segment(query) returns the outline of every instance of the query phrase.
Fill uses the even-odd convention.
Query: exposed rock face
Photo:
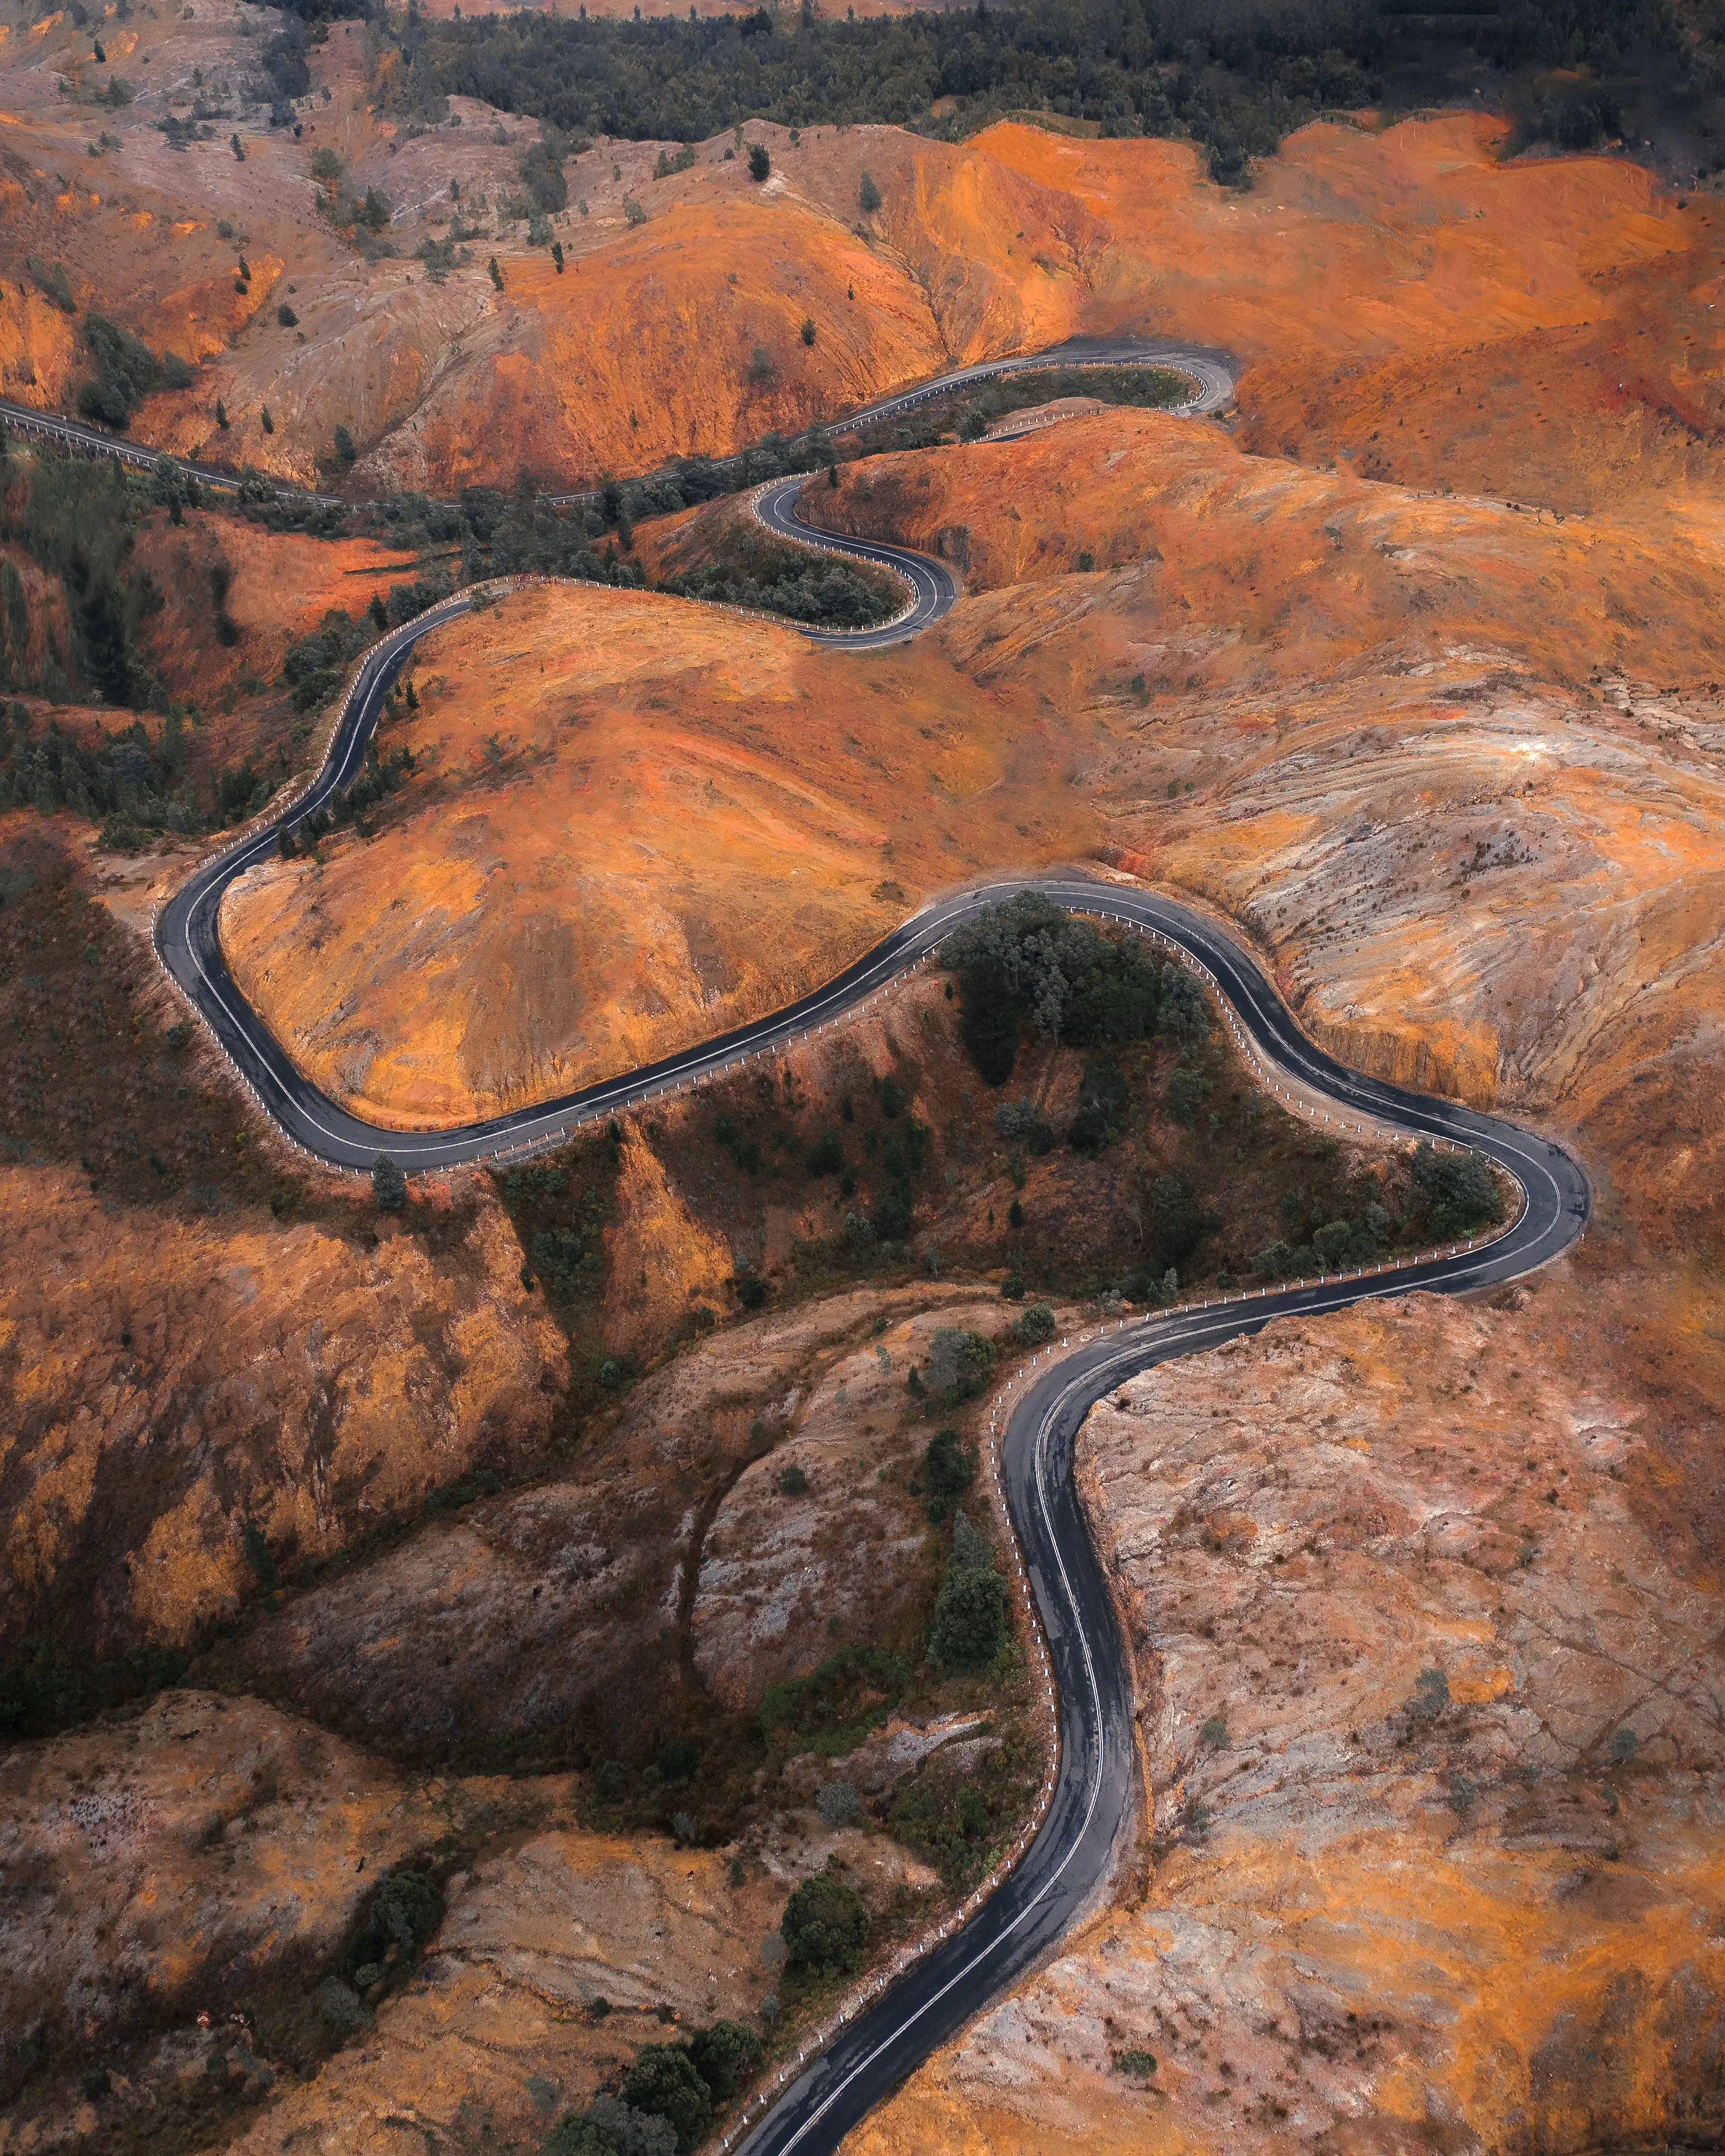
[[[259,1992],[284,1979],[302,1979],[341,1939],[360,1901],[378,1874],[444,1830],[446,1812],[357,1748],[257,1702],[189,1691],[163,1694],[134,1719],[15,1748],[0,1760],[0,1861],[7,1886],[0,1928],[0,2062],[10,2081],[24,2046],[39,2029],[52,2048],[101,2052],[171,2017],[255,2005]]]
[[[748,2020],[773,1980],[760,1950],[775,1933],[788,1884],[757,1865],[745,1886],[732,1885],[726,1856],[553,1828],[486,1858],[458,1889],[418,1979],[382,2006],[369,2039],[336,2055],[310,2086],[283,2088],[236,2148],[249,2156],[276,2156],[283,2143],[331,2156],[399,2151],[404,2131],[431,2138],[474,2135],[485,2145],[534,2147],[562,2108],[584,2108],[601,2082],[622,2071],[644,2042],[678,2041],[680,2030],[660,2025],[661,2007],[686,2030],[725,2016]],[[603,1998],[614,2011],[599,2016],[591,2010]]]
[[[9,1401],[7,1444],[0,1449],[1,1559],[9,1580],[3,1630],[16,1636],[41,1596],[78,1577],[88,1583],[80,1628],[177,1643],[255,1587],[256,1553],[290,1544],[321,1554],[485,1457],[510,1455],[543,1442],[567,1369],[562,1337],[519,1281],[520,1255],[506,1218],[485,1189],[468,1193],[446,1250],[386,1226],[372,1250],[369,1207],[362,1240],[326,1225],[107,1207],[70,1176],[39,1168],[0,1170],[8,1253],[0,1292],[0,1379]]]
[[[1097,2145],[1226,2150],[1574,2150],[1718,2132],[1725,2042],[1718,1582],[1676,1542],[1666,1432],[1616,1351],[1629,1304],[1600,1300],[1565,1267],[1518,1310],[1456,1306],[1425,1299],[1298,1324],[1147,1373],[1093,1411],[1081,1444],[1080,1482],[1130,1618],[1156,1836],[1140,1891],[941,2056],[856,2138],[860,2150]],[[1117,2065],[1135,2050],[1156,2057],[1153,2076]]]
[[[907,1467],[911,1448],[888,1404],[937,1324],[974,1322],[999,1310],[932,1286],[843,1296],[709,1339],[640,1386],[613,1432],[575,1461],[570,1478],[477,1504],[340,1579],[309,1589],[215,1659],[223,1671],[351,1731],[408,1751],[477,1756],[491,1740],[556,1732],[578,1716],[635,1744],[665,1706],[665,1688],[693,1680],[729,1707],[752,1706],[776,1678],[805,1672],[833,1650],[829,1620],[839,1617],[845,1636],[896,1636],[922,1591],[926,1523],[904,1473],[882,1482],[879,1466]],[[791,1466],[805,1472],[806,1494],[782,1493],[777,1480]],[[691,1594],[684,1583],[691,1548],[700,1569]],[[705,1480],[711,1493],[703,1505],[689,1502]]]
[[[887,1477],[891,1467],[910,1468],[913,1445],[902,1431],[901,1415],[909,1367],[925,1363],[936,1328],[991,1327],[999,1322],[999,1303],[955,1301],[897,1326],[819,1371],[805,1396],[786,1403],[788,1435],[768,1457],[747,1466],[722,1500],[704,1542],[692,1614],[695,1661],[711,1691],[732,1706],[756,1703],[769,1683],[808,1672],[839,1632],[846,1640],[880,1636],[883,1612],[912,1592],[926,1572],[927,1515],[908,1491],[910,1472]],[[785,1490],[779,1478],[799,1475],[807,1488]]]
[[[0,1856],[7,1891],[0,1938],[0,2148],[237,2146],[274,2156],[284,2143],[332,2152],[397,2148],[402,2131],[534,2145],[562,2107],[581,2107],[647,2043],[726,2015],[752,2020],[783,1958],[776,1926],[791,1887],[836,1856],[878,1902],[932,1880],[890,1845],[855,1832],[807,1835],[787,1822],[735,1876],[730,1856],[575,1830],[569,1779],[413,1782],[339,1739],[255,1702],[181,1691],[128,1721],[14,1750],[0,1766]],[[454,1835],[490,1845],[448,1881],[446,1917],[418,1971],[331,2057],[316,2004],[320,1978],[380,1873]],[[93,2090],[83,2076],[93,2060],[108,2070]],[[20,2097],[13,2084],[45,2061]]]

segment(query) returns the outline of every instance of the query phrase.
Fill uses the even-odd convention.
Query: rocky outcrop
[[[858,2138],[859,2148],[1138,2147],[1275,2153],[1316,2148],[1579,2151],[1720,2132],[1725,1894],[1714,1787],[1721,1766],[1718,1585],[1674,1547],[1669,1434],[1620,1352],[1634,1301],[1605,1300],[1566,1270],[1498,1310],[1415,1301],[1299,1323],[1146,1373],[1092,1411],[1080,1445],[1080,1486],[1129,1618],[1154,1820],[1137,1890],[934,2062]]]

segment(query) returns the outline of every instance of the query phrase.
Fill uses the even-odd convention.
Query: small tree
[[[721,2019],[692,2037],[688,2049],[696,2069],[717,2102],[730,2102],[759,2071],[763,2059],[762,2046],[746,2027],[734,2020]]]
[[[633,2108],[662,2118],[672,2126],[680,2153],[694,2149],[704,2136],[711,2119],[712,2094],[685,2047],[649,2044],[643,2047],[622,2082],[622,2100]]]
[[[762,182],[768,177],[771,169],[770,154],[763,145],[756,142],[749,146],[747,163],[750,179],[757,184]]]
[[[333,444],[337,456],[343,464],[352,464],[357,459],[357,448],[350,431],[344,424],[337,424],[333,431]]]
[[[264,433],[267,435],[273,435],[275,429],[273,418],[268,407],[264,407],[260,408],[260,422]]]
[[[223,401],[218,398],[216,402],[214,415],[218,427],[223,430],[228,430],[229,424]]]
[[[496,258],[494,254],[488,261],[488,272],[496,291],[501,294],[504,290],[504,280]]]
[[[560,241],[554,241],[551,249],[552,256],[557,274],[560,275],[563,274],[565,265],[563,249]]]
[[[955,1503],[974,1479],[978,1464],[977,1451],[963,1446],[957,1430],[947,1427],[936,1433],[924,1452],[922,1479],[927,1515],[932,1523],[939,1524],[949,1516]]]
[[[779,1926],[791,1968],[818,1974],[837,1970],[851,1972],[860,1965],[870,1932],[868,1912],[853,1887],[831,1874],[821,1874],[805,1881],[790,1897]]]
[[[952,1554],[937,1598],[929,1647],[930,1660],[949,1671],[980,1670],[993,1661],[1005,1640],[1009,1592],[1007,1578],[994,1568],[992,1550],[962,1512],[956,1520]]]
[[[1046,1302],[1039,1302],[1029,1306],[1014,1322],[1013,1332],[1022,1345],[1030,1348],[1039,1347],[1053,1337],[1056,1330],[1056,1322],[1051,1309]]]
[[[864,170],[860,176],[859,192],[859,203],[861,212],[865,215],[872,215],[880,208],[882,198],[878,187],[867,171]]]
[[[230,136],[230,147],[236,161],[244,163],[246,160],[246,154],[237,132]]]
[[[384,1212],[398,1213],[405,1209],[408,1194],[406,1180],[401,1169],[388,1154],[380,1152],[374,1161],[372,1175],[374,1199],[378,1209]]]
[[[812,347],[815,344],[817,333],[816,326],[812,317],[805,317],[800,332],[802,341],[805,346]]]
[[[296,311],[285,300],[277,306],[276,314],[279,325],[285,328],[297,327],[299,319]]]
[[[380,634],[388,629],[388,616],[384,603],[380,595],[374,591],[371,598],[367,609],[368,615]]]

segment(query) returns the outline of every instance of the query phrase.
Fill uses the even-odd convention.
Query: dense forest
[[[804,0],[803,6],[700,19],[595,19],[539,11],[433,22],[410,10],[393,30],[402,63],[381,79],[383,98],[401,114],[439,119],[448,95],[462,93],[550,123],[567,134],[696,142],[755,116],[790,126],[886,122],[956,137],[1012,110],[1038,110],[1092,124],[1107,136],[1183,136],[1206,146],[1213,176],[1235,183],[1290,131],[1323,110],[1376,102],[1440,102],[1460,93],[1457,65],[1499,71],[1524,135],[1582,148],[1620,127],[1619,87],[1654,80],[1667,105],[1716,96],[1725,80],[1724,46],[1663,0],[1507,0],[1495,11],[1435,17],[1400,0],[1055,0],[1036,9],[963,8],[864,22]],[[1547,84],[1538,69],[1586,70]]]

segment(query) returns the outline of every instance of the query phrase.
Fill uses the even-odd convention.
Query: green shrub
[[[859,207],[864,215],[872,215],[880,208],[882,198],[877,186],[868,172],[865,169],[860,175],[859,191]]]
[[[910,1681],[911,1671],[901,1659],[872,1645],[860,1645],[840,1650],[807,1676],[780,1681],[767,1689],[757,1713],[762,1732],[768,1741],[783,1735],[798,1750],[813,1750],[826,1757],[841,1756],[886,1719]]]
[[[1449,1707],[1450,1696],[1446,1674],[1441,1667],[1431,1667],[1420,1671],[1406,1710],[1412,1719],[1426,1722],[1435,1722]]]
[[[1050,1306],[1045,1301],[1029,1305],[1014,1322],[1012,1330],[1014,1337],[1024,1347],[1034,1348],[1053,1338],[1057,1329],[1056,1321]]]
[[[624,2076],[621,2088],[622,2100],[632,2108],[665,2118],[673,2128],[680,2156],[697,2147],[712,2118],[712,2094],[685,2046],[644,2045]]]
[[[1495,1181],[1483,1156],[1471,1151],[1458,1154],[1439,1152],[1429,1140],[1422,1140],[1414,1151],[1412,1170],[1414,1189],[1429,1209],[1430,1231],[1438,1240],[1466,1235],[1477,1226],[1497,1220],[1502,1208]]]
[[[685,1738],[671,1738],[660,1746],[655,1763],[660,1781],[669,1785],[680,1786],[692,1780],[699,1768],[701,1754],[698,1747]]]
[[[541,2156],[676,2156],[680,2146],[675,2128],[669,2120],[657,2114],[639,2110],[616,2097],[602,2094],[596,2097],[585,2114],[567,2113],[541,2145]]]
[[[1188,1070],[1179,1070],[1172,1074],[1163,1091],[1163,1106],[1174,1122],[1190,1127],[1204,1102],[1210,1097],[1214,1088],[1207,1075]]]
[[[853,1887],[829,1873],[807,1879],[790,1897],[779,1926],[791,1969],[811,1973],[854,1972],[860,1964],[869,1937],[870,1922],[866,1909]]]
[[[1005,1642],[1009,1584],[994,1567],[992,1549],[962,1511],[956,1518],[952,1553],[938,1594],[929,1645],[930,1661],[950,1671],[978,1670],[992,1663]]]
[[[358,1993],[349,1984],[332,1976],[319,1984],[313,1996],[316,2011],[326,2027],[338,2038],[351,2035],[369,2019]]]
[[[441,1887],[429,1876],[408,1866],[388,1872],[378,1884],[366,1918],[349,1946],[349,1966],[357,1969],[370,1963],[383,1963],[392,1945],[407,1957],[418,1954],[442,1922],[445,1899]]]
[[[934,1624],[930,1637],[930,1660],[950,1671],[974,1671],[987,1667],[997,1656],[1005,1639],[1009,1592],[1007,1578],[994,1569],[949,1568],[937,1597]]]
[[[721,2019],[692,2036],[688,2048],[696,2069],[717,2102],[728,2102],[737,2096],[760,2071],[764,2056],[762,2046],[747,2028],[734,2020]]]
[[[814,1178],[843,1172],[845,1161],[841,1142],[837,1132],[829,1129],[822,1133],[808,1154],[806,1164],[808,1174]]]
[[[983,1334],[954,1327],[939,1327],[934,1332],[922,1378],[926,1390],[948,1407],[978,1395],[986,1389],[995,1358],[994,1346]]]
[[[751,180],[757,184],[762,182],[768,177],[771,169],[770,154],[763,145],[756,142],[749,146],[747,159],[748,172]]]

